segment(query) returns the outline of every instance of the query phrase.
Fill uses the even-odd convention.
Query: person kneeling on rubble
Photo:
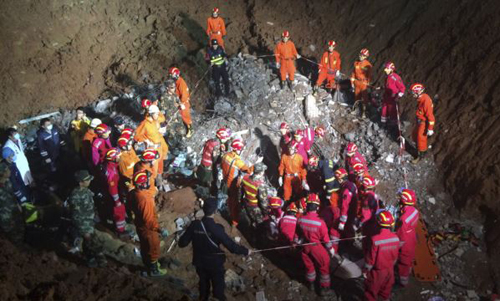
[[[227,300],[224,294],[225,284],[224,277],[225,273],[224,264],[226,258],[219,244],[223,244],[231,253],[248,256],[252,253],[252,251],[236,243],[226,234],[222,225],[215,223],[214,218],[217,208],[217,202],[215,198],[210,198],[203,204],[204,217],[200,220],[193,221],[179,240],[179,247],[183,248],[187,246],[192,242],[193,244],[193,264],[199,277],[199,300],[209,300],[210,294],[210,285],[212,285],[213,295],[217,300]]]

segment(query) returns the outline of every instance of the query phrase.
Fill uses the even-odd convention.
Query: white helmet
[[[95,128],[101,124],[102,124],[102,121],[100,119],[96,118],[95,118],[91,120],[90,126],[91,128]]]
[[[160,112],[158,106],[154,105],[151,105],[148,109],[148,113],[151,114],[159,113]]]

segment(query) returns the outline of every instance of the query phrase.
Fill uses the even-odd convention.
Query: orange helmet
[[[393,62],[388,62],[384,65],[384,69],[388,69],[392,71],[396,70],[395,69],[395,66]]]
[[[233,150],[241,151],[243,149],[244,145],[243,140],[240,138],[236,138],[232,141],[231,146]]]
[[[364,173],[365,172],[365,168],[363,164],[361,163],[355,163],[353,166],[354,172],[359,175]]]
[[[105,159],[108,161],[115,161],[118,156],[119,153],[117,149],[115,148],[111,148],[113,149],[108,150],[106,154]]]
[[[382,210],[377,216],[377,220],[378,224],[382,227],[391,227],[394,225],[395,221],[395,220],[391,212],[386,210]]]
[[[288,131],[290,130],[290,128],[288,124],[289,123],[283,122],[282,122],[280,126],[280,130],[285,129]]]
[[[363,48],[360,52],[360,55],[368,57],[369,55],[369,50],[367,48]]]
[[[365,176],[363,179],[363,186],[367,189],[371,189],[375,188],[376,184],[377,184],[375,179],[373,177],[369,176]]]
[[[134,132],[134,130],[130,128],[126,128],[121,131],[121,135],[127,135],[131,137],[133,136]]]
[[[349,157],[353,156],[358,149],[358,148],[355,143],[351,142],[349,142],[346,148],[347,156],[349,156]]]
[[[229,128],[221,128],[216,132],[216,136],[219,140],[224,141],[230,138]]]
[[[281,208],[283,205],[283,200],[281,198],[277,197],[270,197],[269,200],[269,206],[272,208]]]
[[[313,193],[312,193],[308,195],[306,202],[306,204],[315,204],[319,206],[320,204],[320,200],[317,194]]]
[[[180,71],[179,69],[175,67],[171,67],[169,70],[169,74],[173,77],[177,77],[180,76]]]
[[[147,149],[141,154],[140,159],[143,161],[147,162],[151,162],[160,158],[160,155],[158,151],[154,149]]]
[[[318,166],[319,162],[319,158],[318,157],[313,155],[314,156],[310,156],[308,162],[310,166],[314,167]]]
[[[133,175],[133,182],[135,186],[149,186],[149,172],[146,170],[140,170]]]
[[[292,204],[291,202],[287,209],[288,212],[293,212],[297,213],[298,211],[298,209],[295,203],[292,202]]]
[[[103,123],[99,125],[94,129],[95,133],[96,133],[101,136],[102,135],[103,135],[108,132],[109,132],[109,127],[105,124]]]
[[[120,148],[124,148],[129,143],[131,136],[126,134],[122,134],[119,138],[117,142],[117,144]]]
[[[290,37],[290,35],[289,31],[285,30],[284,32],[283,30],[282,37]]]
[[[414,206],[416,202],[417,201],[415,192],[413,190],[409,189],[403,189],[403,190],[400,195],[400,203],[406,205]]]
[[[337,179],[341,179],[347,176],[348,175],[347,171],[343,168],[340,168],[335,171],[335,176]]]
[[[315,128],[315,134],[322,138],[322,136],[323,138],[326,132],[324,128],[325,127],[319,126]]]
[[[141,107],[146,109],[150,107],[152,105],[152,101],[148,99],[143,99],[141,102]]]
[[[336,47],[336,42],[332,40],[330,40],[329,42],[328,40],[327,46],[330,47]]]
[[[415,83],[411,85],[410,90],[414,93],[420,95],[425,89],[423,85],[419,83]]]

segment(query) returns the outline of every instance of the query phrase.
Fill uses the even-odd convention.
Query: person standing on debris
[[[107,266],[107,261],[103,253],[103,249],[95,233],[94,219],[95,215],[95,210],[93,197],[94,195],[92,191],[88,188],[94,177],[86,170],[80,170],[75,173],[76,181],[80,184],[71,193],[69,197],[68,202],[72,223],[75,228],[83,239],[83,252],[86,258],[88,267],[94,267],[98,266],[103,267]]]
[[[358,192],[357,188],[353,182],[348,179],[346,170],[340,167],[335,173],[336,179],[341,185],[341,192],[340,190],[341,200],[340,205],[341,211],[340,222],[338,228],[341,231],[345,231],[344,236],[349,236],[354,233],[352,233],[352,223],[357,213],[357,204]],[[345,228],[346,224],[350,225],[346,230]]]
[[[148,113],[143,121],[139,125],[136,130],[136,134],[134,138],[137,142],[145,144],[146,148],[151,149],[157,150],[160,156],[156,161],[155,159],[154,171],[155,181],[161,181],[164,169],[164,161],[167,156],[169,148],[163,136],[163,134],[160,130],[160,121],[159,123],[160,113],[159,108],[155,105],[151,105],[148,109]]]
[[[121,133],[125,128],[125,121],[122,116],[117,116],[113,118],[113,126],[111,130],[110,139],[111,143],[113,146],[117,145],[117,141],[121,135]]]
[[[4,234],[14,243],[22,243],[24,239],[24,233],[25,227],[23,213],[15,197],[10,180],[10,168],[3,161],[0,165],[0,232]]]
[[[368,88],[372,80],[372,65],[367,59],[369,55],[369,50],[365,48],[360,51],[359,60],[354,62],[354,69],[351,76],[351,84],[354,90],[354,97],[355,103],[359,102],[361,105],[361,114],[362,118],[366,118],[366,111],[369,101],[368,92]]]
[[[258,163],[254,165],[254,171],[253,175],[247,174],[242,177],[241,188],[243,192],[244,204],[247,213],[254,228],[258,228],[263,223],[265,214],[267,216],[268,204],[268,195],[270,186],[266,178],[265,173],[267,166],[262,163]]]
[[[75,119],[71,121],[70,126],[70,134],[75,152],[78,154],[81,152],[83,138],[88,130],[91,122],[90,119],[87,118],[83,107],[78,107],[76,110],[76,115]]]
[[[91,172],[91,173],[95,175],[96,173],[92,158],[92,145],[95,138],[97,138],[97,135],[95,131],[95,128],[101,124],[102,124],[101,120],[97,118],[93,118],[91,122],[89,127],[87,131],[83,137],[81,150],[81,154],[84,161],[88,167]]]
[[[285,85],[285,81],[289,82],[288,83],[288,87],[292,90],[292,81],[294,84],[294,74],[296,70],[295,63],[294,61],[301,58],[296,49],[294,43],[290,39],[290,35],[289,31],[284,31],[282,34],[282,40],[277,45],[274,52],[276,63],[277,68],[280,69],[280,75],[281,81],[280,85],[282,90]]]
[[[335,88],[336,83],[335,78],[340,76],[341,62],[340,54],[335,50],[336,46],[336,41],[330,40],[327,44],[328,49],[323,55],[319,64],[318,77],[316,84],[314,87],[314,91],[317,92],[318,88],[322,85],[325,80],[327,81],[325,88],[329,91]]]
[[[207,28],[206,32],[209,38],[209,41],[217,40],[218,45],[219,45],[223,48],[225,48],[225,46],[223,38],[227,34],[226,32],[225,23],[223,19],[219,16],[219,10],[218,8],[214,8],[212,14],[212,16],[207,19]]]
[[[280,234],[286,244],[289,245],[296,242],[298,238],[296,234],[297,218],[296,216],[298,211],[297,207],[295,203],[290,203],[286,210],[286,214],[281,219],[279,223],[279,228]]]
[[[396,233],[400,241],[400,251],[398,261],[398,265],[399,281],[400,285],[404,287],[408,285],[414,259],[417,242],[416,232],[416,228],[419,218],[419,212],[415,206],[417,200],[415,192],[409,189],[403,189],[400,196],[400,216],[396,226]]]
[[[240,208],[238,191],[239,193],[240,179],[244,173],[253,173],[254,166],[248,167],[241,158],[240,155],[244,147],[244,144],[241,138],[234,138],[231,145],[232,151],[225,154],[222,158],[221,166],[223,179],[226,185],[228,194],[227,204],[228,206],[233,227],[237,226],[239,222],[239,216]],[[262,162],[263,157],[260,157],[256,163]]]
[[[337,203],[332,203],[328,202],[322,205],[320,209],[319,216],[324,220],[328,230],[328,234],[333,247],[336,253],[338,252],[339,246],[340,233],[338,230],[338,226],[340,222],[340,218],[341,214],[340,209]]]
[[[40,154],[44,162],[49,168],[51,172],[55,172],[57,169],[57,161],[59,157],[61,146],[65,145],[65,141],[61,137],[58,130],[54,127],[51,121],[47,118],[43,118],[40,122],[40,127],[37,133],[37,143]]]
[[[21,205],[24,203],[29,202],[30,198],[30,193],[29,189],[25,184],[17,167],[14,161],[15,154],[13,150],[9,148],[3,148],[2,153],[3,163],[9,167],[10,173],[10,180],[13,191],[18,201]]]
[[[369,176],[364,176],[362,186],[360,189],[359,198],[361,199],[360,206],[357,219],[355,222],[355,230],[359,229],[359,228],[363,229],[363,234],[368,237],[370,237],[375,234],[373,230],[376,230],[376,214],[379,209],[379,203],[380,201],[378,195],[374,191],[377,184],[376,180],[372,177],[368,175]]]
[[[294,133],[294,139],[291,144],[296,144],[297,153],[304,159],[304,167],[307,167],[309,155],[308,154],[308,146],[307,139],[303,136],[305,136],[305,131],[300,129],[297,129]]]
[[[329,237],[327,227],[323,219],[318,216],[318,212],[320,204],[319,197],[315,194],[310,194],[307,199],[307,212],[303,217],[299,218],[297,230],[299,238],[305,243],[314,243],[316,244],[304,246],[302,250],[301,256],[306,269],[306,279],[310,290],[314,292],[314,283],[316,279],[316,272],[315,265],[319,266],[320,276],[320,296],[329,296],[333,293],[330,289],[330,255],[332,258],[335,254],[335,250]]]
[[[214,298],[221,301],[226,300],[224,292],[225,288],[225,283],[224,279],[225,273],[224,264],[226,257],[220,247],[221,243],[230,253],[247,256],[251,255],[252,251],[243,246],[236,243],[225,233],[223,226],[213,221],[217,210],[217,200],[213,198],[209,198],[204,202],[203,207],[204,217],[200,220],[194,220],[189,226],[179,240],[178,244],[180,248],[184,248],[192,242],[193,246],[193,258],[192,263],[195,267],[199,278],[199,300],[210,300],[211,285]]]
[[[309,183],[311,193],[315,193],[319,195],[323,192],[323,182],[321,170],[318,168],[319,162],[319,157],[313,155],[309,157],[309,161],[307,167],[307,175],[306,177],[308,185]]]
[[[363,269],[363,275],[365,279],[365,300],[372,301],[377,301],[379,297],[383,300],[389,300],[391,296],[391,292],[394,282],[394,266],[398,257],[399,247],[400,241],[396,234],[390,230],[394,225],[394,218],[389,211],[384,210],[377,215],[377,221],[380,231],[369,239],[369,243],[365,257],[365,265]]]
[[[226,128],[220,128],[216,133],[216,139],[213,138],[206,141],[204,147],[202,151],[202,158],[199,166],[197,170],[197,176],[203,186],[207,187],[211,187],[213,185],[215,174],[217,171],[217,165],[219,162],[219,156],[222,156],[227,148],[226,144],[227,144],[230,138],[230,130]]]
[[[345,149],[345,167],[348,172],[350,180],[353,181],[355,180],[355,174],[354,165],[358,163],[361,163],[366,171],[368,170],[365,158],[361,154],[358,150],[358,148],[356,144],[352,142],[349,142]]]
[[[281,150],[281,154],[284,154],[288,152],[288,145],[292,140],[293,138],[292,133],[289,126],[287,122],[282,122],[280,126],[280,130],[281,136],[279,144]]]
[[[28,161],[24,153],[24,147],[19,133],[16,128],[9,128],[6,132],[8,138],[3,147],[3,150],[7,148],[13,151],[15,155],[12,157],[13,161],[16,165],[26,186],[30,186],[30,185],[34,184],[34,179],[33,179]]]
[[[151,173],[145,169],[134,173],[134,183],[135,187],[132,208],[135,215],[135,223],[140,242],[140,249],[143,262],[147,268],[149,276],[154,277],[165,276],[167,272],[166,269],[162,269],[158,260],[160,256],[160,243],[159,234],[163,238],[168,236],[168,231],[159,227],[155,205],[155,195],[150,188],[150,179]]]
[[[303,157],[297,153],[297,143],[293,142],[289,144],[288,153],[282,154],[281,159],[279,166],[279,185],[283,186],[284,194],[284,200],[287,201],[291,200],[292,192],[296,197],[301,193],[303,189],[310,190],[306,180],[307,172],[305,168],[304,169]]]
[[[385,125],[389,123],[388,125],[393,126],[397,124],[397,110],[396,106],[399,98],[403,97],[406,88],[400,76],[395,73],[395,66],[393,62],[389,62],[384,65],[384,70],[387,75],[384,94],[382,103],[381,122]]]
[[[120,177],[118,169],[118,163],[120,159],[121,155],[117,149],[111,148],[106,154],[105,177],[106,175],[107,185],[109,196],[112,200],[113,215],[113,219],[115,223],[116,231],[119,237],[123,238],[127,237],[127,233],[125,231],[126,221],[125,223],[126,213],[125,207],[120,198],[119,187],[119,183]]]
[[[413,97],[417,99],[416,124],[413,130],[413,139],[416,144],[417,154],[416,158],[411,162],[415,164],[419,162],[424,156],[428,148],[427,141],[427,137],[433,135],[434,131],[435,119],[433,111],[433,103],[431,99],[427,93],[424,93],[425,89],[423,85],[418,83],[415,83],[410,87]]]
[[[229,76],[227,70],[227,56],[223,48],[219,46],[217,39],[213,39],[211,42],[211,47],[208,49],[207,54],[210,61],[210,65],[212,69],[212,78],[213,78],[216,90],[216,97],[220,97],[222,94],[220,83],[221,76],[224,84],[225,92],[224,96],[229,97]]]
[[[147,170],[149,173],[149,178],[150,182],[148,188],[155,196],[158,191],[156,187],[161,185],[157,180],[156,168],[155,170],[156,161],[160,159],[160,155],[158,151],[154,149],[146,149],[139,157],[141,160],[134,165],[134,173],[138,172],[142,170]]]
[[[95,132],[97,136],[92,143],[92,159],[93,165],[97,170],[102,171],[105,163],[106,154],[112,147],[109,137],[110,133],[109,127],[105,124],[100,124],[95,128]]]
[[[335,177],[335,172],[339,167],[337,163],[332,159],[321,159],[318,164],[318,169],[321,171],[324,182],[326,193],[326,197],[332,205],[338,206],[338,202],[339,198],[338,192],[340,188],[340,184],[338,182]]]
[[[118,140],[117,144],[120,150],[120,159],[118,163],[118,167],[120,176],[119,183],[120,198],[127,203],[127,198],[130,191],[134,189],[133,180],[134,167],[139,160],[140,160],[132,146],[133,140],[130,134],[123,133]]]
[[[182,123],[182,119],[180,115],[179,107],[181,103],[176,91],[176,84],[174,80],[170,79],[166,81],[166,92],[162,95],[161,100],[158,105],[160,111],[164,116],[168,116],[170,118],[166,122],[166,127],[171,127],[177,123]],[[184,130],[181,134],[185,136]]]
[[[278,238],[279,238],[279,224],[284,214],[283,210],[284,202],[280,197],[272,196],[273,197],[269,197],[268,201],[269,203],[269,207],[268,211],[270,220],[269,224],[269,237],[274,240]]]
[[[182,119],[186,127],[187,131],[186,137],[189,138],[193,135],[192,123],[190,111],[190,94],[189,89],[184,79],[180,75],[180,71],[177,67],[173,67],[169,69],[169,73],[171,77],[176,83],[176,93],[180,100],[179,108]]]

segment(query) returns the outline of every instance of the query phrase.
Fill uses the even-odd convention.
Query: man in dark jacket
[[[212,68],[212,77],[214,81],[216,90],[216,96],[220,97],[222,94],[220,83],[220,77],[222,77],[224,84],[225,92],[225,96],[229,96],[229,78],[227,70],[227,56],[223,48],[219,46],[217,40],[213,39],[211,42],[211,46],[208,50],[207,53],[210,64]]]
[[[53,125],[49,118],[43,118],[40,123],[40,128],[37,132],[38,147],[42,158],[49,168],[51,172],[56,172],[56,162],[58,158],[60,153],[60,149],[65,143],[58,131]]]
[[[214,297],[219,300],[226,300],[224,293],[225,286],[224,277],[225,273],[224,264],[226,258],[219,246],[223,244],[231,253],[249,256],[252,251],[240,245],[235,242],[226,234],[222,225],[215,223],[213,218],[217,209],[217,203],[216,199],[210,198],[204,204],[203,209],[205,216],[200,220],[193,221],[179,240],[179,247],[186,247],[191,241],[193,244],[193,264],[196,268],[199,279],[200,300],[208,300],[210,295],[210,283],[212,283]]]

